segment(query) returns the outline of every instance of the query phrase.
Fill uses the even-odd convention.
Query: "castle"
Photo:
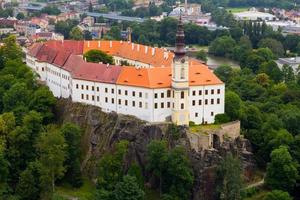
[[[158,122],[171,121],[178,125],[188,125],[190,121],[198,124],[213,123],[216,115],[224,113],[224,103],[225,87],[223,82],[218,79],[206,65],[195,59],[188,58],[185,53],[183,24],[180,19],[176,36],[176,47],[174,53],[162,48],[156,48],[123,41],[50,41],[43,43],[36,43],[29,48],[26,55],[26,64],[39,75],[40,80],[46,84],[57,98],[69,98],[73,101],[98,106],[105,112],[116,112],[120,114],[132,115],[150,122]],[[97,49],[113,56],[115,65],[86,62],[82,55],[92,49]],[[119,66],[126,61],[130,66]]]

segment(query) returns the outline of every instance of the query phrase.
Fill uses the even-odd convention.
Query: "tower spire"
[[[185,55],[185,51],[184,36],[184,31],[181,12],[180,10],[180,16],[177,28],[176,38],[175,51],[175,56],[181,57]]]

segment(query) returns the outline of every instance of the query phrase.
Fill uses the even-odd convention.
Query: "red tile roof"
[[[29,46],[28,54],[31,56],[36,57],[36,56],[40,49],[43,45],[42,43],[34,43],[30,48]]]
[[[80,56],[76,55],[71,55],[66,63],[63,68],[72,71],[72,77],[78,79],[90,81],[100,82],[107,83],[116,83],[122,68],[121,66],[110,65],[94,63],[85,62]]]
[[[140,59],[148,61],[156,67],[138,69],[134,67],[124,66],[118,66],[85,62],[82,57],[83,47],[88,42],[70,41],[51,41],[43,44],[38,43],[31,47],[29,54],[36,57],[40,61],[51,63],[70,72],[73,78],[91,81],[109,83],[116,83],[120,85],[124,85],[149,88],[171,88],[171,69],[173,57],[173,53],[168,52],[168,58],[166,58],[166,52],[162,49],[155,49],[155,56],[152,56],[152,48],[143,46],[137,47],[132,46],[132,44],[126,42],[127,46],[118,41],[107,41],[99,43],[98,41],[89,44],[89,48],[95,48],[95,45],[104,49],[108,53],[115,55],[119,53],[128,57],[135,55]],[[223,84],[206,65],[195,59],[189,59],[189,85],[192,86],[215,85]],[[148,48],[149,53],[145,52],[145,48]],[[84,47],[86,51],[88,48]]]

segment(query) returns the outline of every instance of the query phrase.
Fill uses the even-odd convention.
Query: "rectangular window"
[[[132,106],[135,107],[135,101],[132,101]]]
[[[114,104],[114,98],[112,98],[111,101],[112,104]]]
[[[157,110],[158,105],[156,102],[154,105],[155,110],[156,108]]]
[[[128,95],[128,91],[126,89],[125,91],[125,95],[127,96]]]
[[[80,88],[79,87],[78,83],[77,85],[76,83],[76,89]]]
[[[198,113],[195,113],[195,117],[198,117]]]
[[[118,99],[118,104],[121,105],[121,99]]]
[[[139,102],[139,107],[142,108],[142,102]]]
[[[214,112],[211,112],[211,116],[214,116]]]
[[[119,88],[118,93],[120,96],[121,94],[121,90]]]
[[[97,96],[97,100],[99,103],[99,96]]]
[[[171,90],[167,90],[167,97],[170,98],[171,96]]]
[[[202,100],[199,100],[198,103],[200,105],[202,105]]]
[[[184,99],[184,92],[182,90],[181,95],[181,99]]]
[[[192,95],[195,96],[196,95],[196,91],[192,91]]]
[[[156,99],[158,96],[157,92],[156,94],[155,92],[154,98]]]
[[[161,98],[164,98],[164,93],[162,92],[161,94]]]
[[[97,87],[97,91],[99,92],[99,87]]]
[[[86,90],[89,90],[89,88],[87,84],[86,86]]]
[[[94,102],[94,95],[92,95],[92,99]]]
[[[132,91],[132,95],[134,98],[135,94],[135,91]]]
[[[108,88],[105,88],[105,93],[108,93]]]
[[[208,90],[205,90],[205,95],[208,95]]]
[[[94,86],[92,86],[92,91],[94,91]]]
[[[167,108],[170,108],[171,103],[169,102],[167,102]]]
[[[220,99],[218,98],[217,100],[217,104],[220,104]]]
[[[105,102],[107,103],[108,102],[108,98],[106,96],[105,98]]]
[[[215,104],[214,103],[214,99],[211,99],[211,105]]]
[[[81,84],[81,89],[84,90],[84,86],[82,85]]]
[[[208,100],[206,98],[205,100],[205,105],[209,104],[208,103]]]
[[[89,100],[89,95],[86,95],[86,100]]]
[[[165,103],[161,102],[161,108],[164,108],[164,104]]]
[[[211,92],[212,96],[214,94],[214,90],[212,88]]]
[[[181,103],[181,109],[184,109],[184,105],[185,104]]]
[[[195,100],[194,101],[193,99],[192,104],[194,107],[196,103],[195,104]]]
[[[199,96],[203,95],[202,94],[202,90],[199,90]]]
[[[220,89],[217,89],[217,94],[220,94]]]
[[[139,97],[142,98],[142,92],[139,92]]]
[[[81,99],[84,99],[84,94],[81,94]]]
[[[125,106],[129,105],[128,104],[128,100],[125,100]]]
[[[114,93],[114,89],[112,87],[111,92],[113,95]]]

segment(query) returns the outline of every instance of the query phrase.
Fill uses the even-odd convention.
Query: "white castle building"
[[[120,114],[132,115],[144,120],[151,122],[157,122],[172,121],[178,125],[188,125],[190,121],[197,124],[208,123],[213,123],[216,115],[224,112],[224,103],[225,87],[223,82],[219,80],[207,66],[194,59],[189,59],[185,54],[183,25],[180,20],[176,37],[176,51],[173,53],[161,48],[155,48],[129,42],[119,41],[50,41],[43,43],[35,43],[28,51],[26,57],[27,65],[35,71],[39,76],[40,80],[44,82],[50,89],[57,98],[71,98],[73,102],[78,102],[92,105],[100,107],[105,112],[116,112]],[[113,56],[115,65],[111,65],[98,63],[89,63],[84,60],[82,55],[92,49],[97,49],[105,52]],[[122,61],[126,61],[131,66],[120,66]]]

